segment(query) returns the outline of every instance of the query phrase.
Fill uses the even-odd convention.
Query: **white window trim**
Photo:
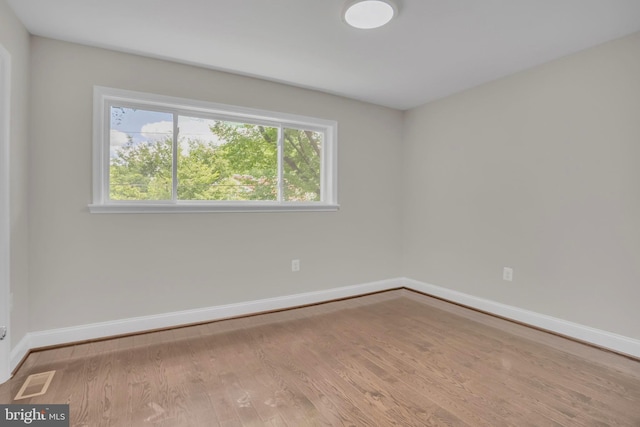
[[[272,212],[295,211],[335,211],[339,208],[337,196],[337,121],[297,115],[168,96],[98,86],[94,86],[93,125],[93,199],[89,207],[90,213],[192,213],[215,212]],[[136,104],[143,108],[152,108],[171,111],[180,114],[235,121],[322,131],[325,135],[321,160],[321,202],[238,201],[114,201],[109,199],[110,105],[122,103],[127,105]]]

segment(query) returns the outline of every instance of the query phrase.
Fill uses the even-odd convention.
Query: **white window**
[[[89,207],[93,213],[197,212],[236,211],[337,210],[337,122],[301,116],[102,87],[94,87],[93,203]]]

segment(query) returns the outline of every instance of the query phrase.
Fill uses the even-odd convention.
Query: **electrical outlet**
[[[292,272],[298,272],[300,269],[300,260],[298,259],[293,259],[291,263],[291,268]]]
[[[508,267],[504,267],[503,272],[503,280],[508,281],[513,281],[513,277],[514,271],[513,269]]]

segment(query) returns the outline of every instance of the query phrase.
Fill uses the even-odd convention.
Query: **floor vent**
[[[29,375],[16,396],[14,400],[18,400],[38,396],[45,394],[49,386],[56,371],[49,371],[41,373]]]

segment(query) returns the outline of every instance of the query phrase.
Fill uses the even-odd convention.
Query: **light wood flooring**
[[[408,291],[400,290],[294,310],[65,347],[31,353],[14,378],[0,387],[0,403],[10,403],[28,374],[57,370],[47,394],[13,403],[69,403],[72,426],[345,426],[435,426],[640,426],[640,362]]]

